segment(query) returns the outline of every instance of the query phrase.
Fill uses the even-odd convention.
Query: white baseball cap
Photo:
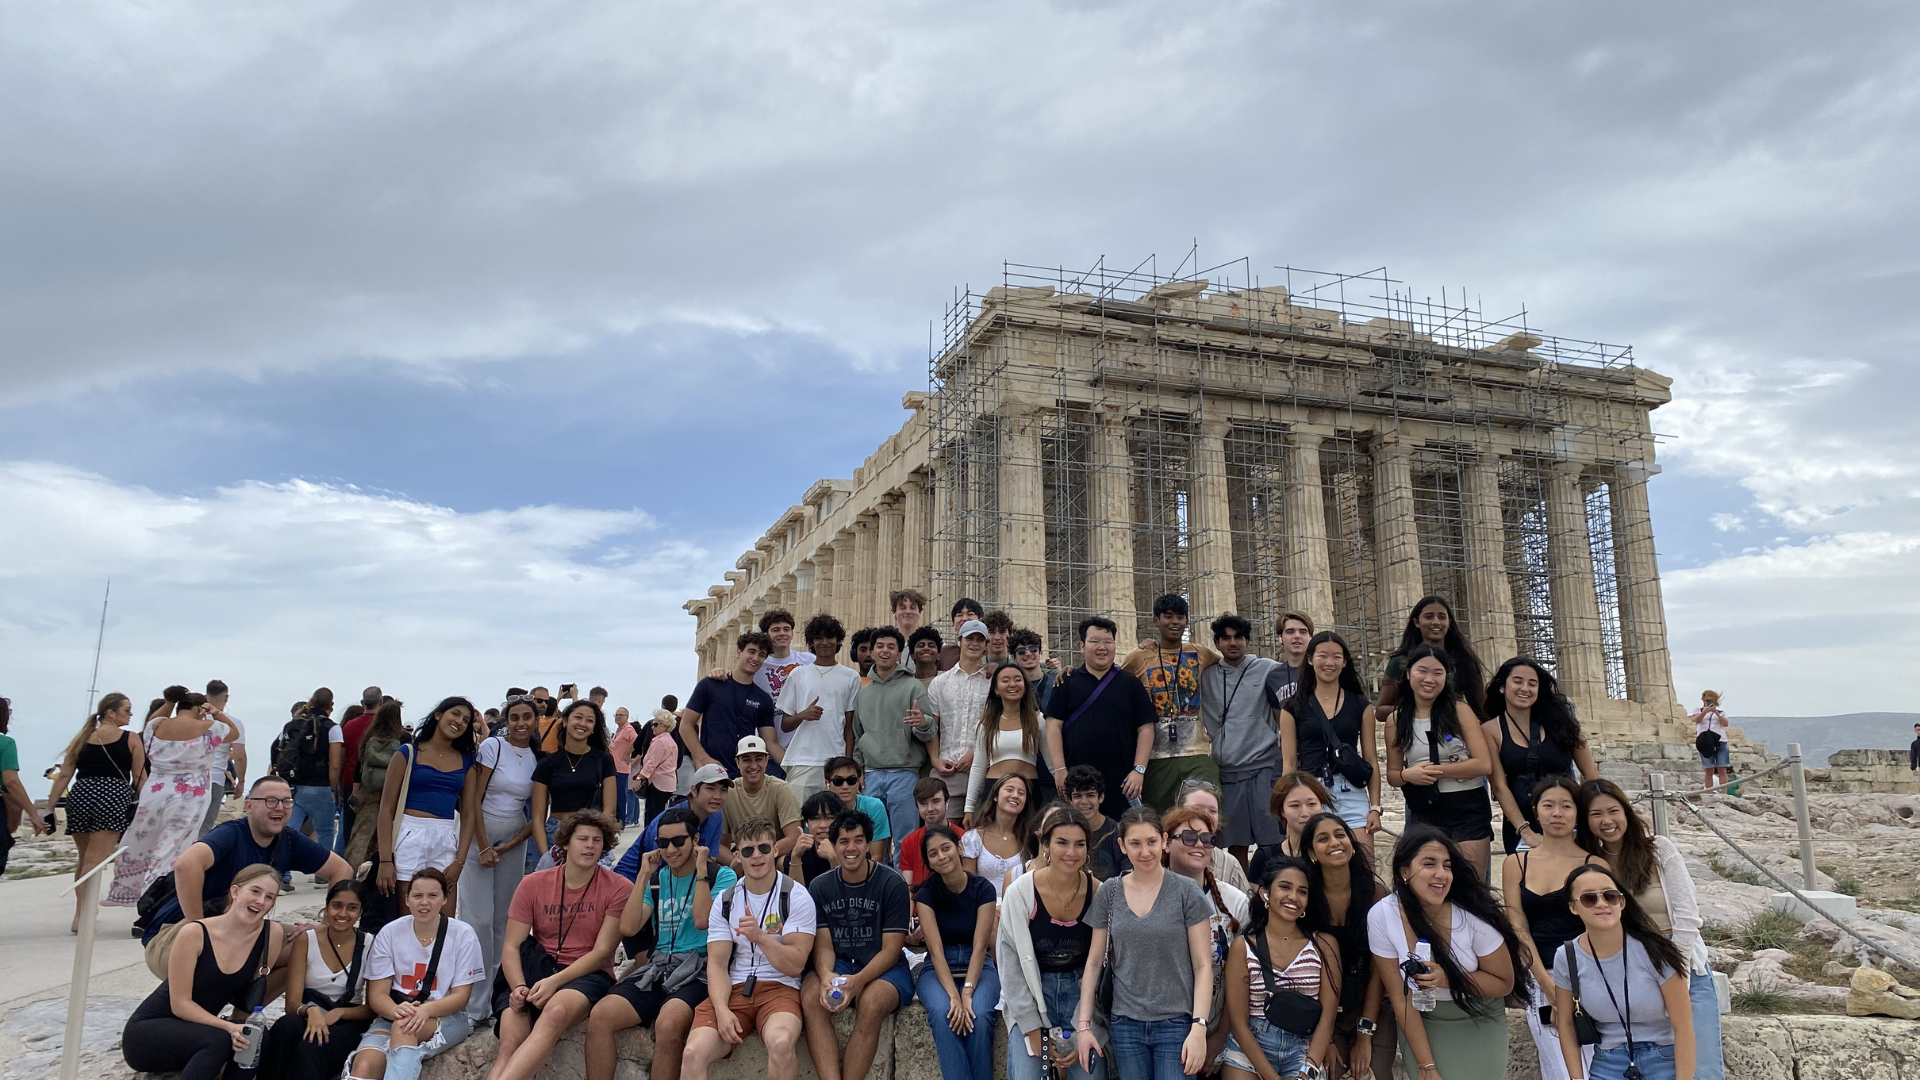
[[[756,735],[750,735],[741,738],[738,742],[736,749],[736,757],[752,754],[770,754],[764,740]]]
[[[971,635],[977,634],[983,637],[989,637],[989,632],[984,622],[977,620],[969,620],[962,624],[959,630],[959,637],[964,638]]]
[[[733,781],[725,767],[714,763],[702,766],[697,770],[691,779],[691,785],[696,785],[721,783],[731,786]]]

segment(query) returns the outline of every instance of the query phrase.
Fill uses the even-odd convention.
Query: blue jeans
[[[1078,972],[1041,972],[1039,976],[1045,1012],[1054,1027],[1072,1030],[1080,998],[1081,976]],[[1009,1022],[1007,1080],[1052,1080],[1039,1058],[1028,1055],[1024,1034],[1016,1024]],[[1068,1068],[1068,1080],[1106,1080],[1107,1068],[1103,1057],[1091,1058],[1092,1070],[1082,1070],[1076,1062]]]
[[[1114,1014],[1109,1020],[1111,1046],[1120,1080],[1185,1080],[1180,1058],[1183,1044],[1193,1025],[1186,1016],[1154,1021],[1141,1021]]]
[[[457,1012],[440,1018],[435,1033],[423,1046],[390,1048],[392,1021],[376,1018],[354,1051],[356,1057],[361,1050],[378,1050],[386,1055],[384,1080],[417,1080],[425,1060],[435,1057],[459,1044],[470,1034],[473,1024],[467,1012]]]
[[[293,789],[294,806],[286,826],[298,832],[309,819],[313,824],[316,842],[324,849],[333,851],[336,832],[336,807],[332,789],[326,786],[298,786]],[[291,881],[291,873],[283,875],[283,880]]]
[[[891,833],[892,856],[889,861],[897,865],[899,843],[919,825],[918,808],[912,793],[919,777],[916,771],[903,769],[876,769],[865,773],[865,794],[881,800],[888,810]]]
[[[1722,1046],[1721,1018],[1718,997],[1712,973],[1689,975],[1689,994],[1695,1041],[1695,1080],[1725,1080],[1725,1069]]]
[[[1674,1045],[1637,1042],[1632,1045],[1632,1061],[1641,1071],[1642,1080],[1675,1080],[1677,1074]],[[1589,1080],[1623,1080],[1629,1061],[1628,1046],[1596,1051],[1587,1073]]]
[[[1295,1076],[1305,1067],[1310,1039],[1273,1026],[1264,1015],[1249,1015],[1249,1025],[1256,1040],[1268,1062],[1281,1077]],[[1257,1072],[1245,1051],[1237,1042],[1237,1036],[1230,1034],[1220,1057],[1226,1065],[1252,1073]]]
[[[956,1035],[947,1020],[951,1001],[931,961],[921,965],[917,981],[917,992],[926,1011],[944,1080],[992,1080],[995,1013],[991,1006],[999,1000],[999,980],[991,957],[984,960],[973,995],[975,1024],[967,1036]],[[944,958],[957,986],[964,983],[972,951],[970,945],[948,945],[943,948]]]

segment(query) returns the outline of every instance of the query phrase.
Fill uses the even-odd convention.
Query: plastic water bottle
[[[1064,1052],[1074,1047],[1075,1043],[1074,1030],[1066,1025],[1053,1028],[1052,1037],[1055,1047]]]
[[[264,1015],[264,1006],[255,1006],[243,1027],[243,1033],[247,1041],[246,1047],[234,1053],[233,1060],[235,1067],[242,1069],[250,1069],[257,1068],[263,1053],[269,1025]]]
[[[1417,1010],[1423,1012],[1432,1012],[1437,1004],[1436,994],[1431,990],[1416,986],[1411,992],[1412,1003]],[[1433,958],[1432,946],[1425,938],[1418,940],[1414,950],[1414,958],[1431,966]]]
[[[831,981],[828,996],[830,1002],[836,1010],[845,1004],[845,992],[844,988],[848,980],[845,975],[836,975]]]

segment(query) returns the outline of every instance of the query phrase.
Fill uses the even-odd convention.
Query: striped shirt
[[[1313,942],[1310,938],[1287,967],[1275,973],[1275,981],[1280,989],[1292,990],[1317,1000],[1322,982],[1322,960]],[[1248,1004],[1251,1015],[1263,1015],[1268,992],[1260,960],[1250,946],[1247,950],[1248,978]]]

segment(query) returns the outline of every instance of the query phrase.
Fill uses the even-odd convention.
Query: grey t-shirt
[[[1192,880],[1167,871],[1150,912],[1144,918],[1136,917],[1126,901],[1122,876],[1109,879],[1101,887],[1085,920],[1092,928],[1108,930],[1113,958],[1114,1014],[1138,1021],[1156,1021],[1191,1015],[1193,1004],[1194,974],[1187,942],[1187,928],[1208,923],[1212,914],[1212,903]]]
[[[1620,1011],[1627,1008],[1634,1042],[1672,1044],[1676,1038],[1660,990],[1661,984],[1675,973],[1663,966],[1657,967],[1642,943],[1629,937],[1621,953],[1598,961],[1582,949],[1578,938],[1573,949],[1579,960],[1580,998],[1583,1008],[1598,1024],[1603,1050],[1626,1044],[1626,1026]],[[1557,987],[1572,990],[1565,948],[1555,953],[1551,975]]]

